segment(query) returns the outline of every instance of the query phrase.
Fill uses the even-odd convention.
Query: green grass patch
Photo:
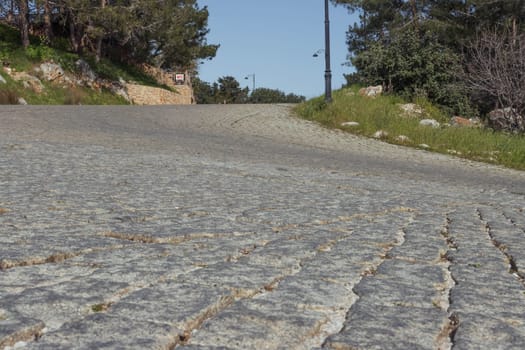
[[[424,144],[429,146],[428,150],[457,156],[468,159],[501,165],[525,171],[525,135],[512,135],[496,132],[489,129],[445,126],[451,118],[425,100],[415,101],[425,112],[419,116],[407,116],[400,110],[400,105],[407,102],[398,97],[386,95],[374,98],[363,97],[358,94],[358,86],[334,91],[333,96],[333,101],[330,105],[325,103],[323,97],[315,98],[299,105],[295,109],[296,113],[305,119],[317,122],[329,128],[337,128],[355,134],[371,137],[379,130],[387,131],[388,135],[383,140],[390,143],[403,145],[411,147],[419,147]],[[434,119],[440,122],[443,126],[439,128],[418,125],[421,119]],[[342,127],[342,122],[359,122],[359,126]],[[398,140],[400,135],[408,136],[408,141]]]
[[[30,89],[24,87],[22,82],[17,82],[10,78],[7,74],[0,72],[0,73],[8,83],[0,85],[0,105],[4,104],[18,104],[18,100],[21,96],[29,105],[76,105],[80,104],[85,105],[120,105],[129,104],[125,99],[104,89],[97,91],[89,88],[65,86],[58,85],[42,80],[43,89],[41,93],[37,93]]]

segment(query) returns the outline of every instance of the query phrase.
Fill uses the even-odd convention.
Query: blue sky
[[[252,88],[252,78],[244,79],[248,74],[256,74],[256,87],[265,87],[306,96],[308,98],[324,94],[324,53],[317,58],[312,57],[313,53],[324,47],[324,0],[197,0],[200,7],[207,6],[210,13],[208,43],[221,45],[215,58],[202,64],[199,69],[199,75],[202,80],[212,82],[223,76],[233,76],[244,86]],[[343,66],[347,59],[346,33],[348,26],[357,21],[355,15],[350,15],[346,9],[340,6],[336,7],[330,5],[333,88],[340,88],[345,81],[343,75],[352,71],[351,67]]]

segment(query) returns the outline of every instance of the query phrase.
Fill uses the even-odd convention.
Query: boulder
[[[80,74],[82,80],[86,81],[88,86],[93,84],[93,83],[97,78],[96,74],[94,72],[90,67],[88,63],[82,59],[80,59],[75,62],[75,66]]]
[[[63,69],[62,69],[60,65],[54,63],[46,62],[47,63],[42,63],[39,68],[40,73],[41,72],[43,79],[47,80],[48,81],[61,82],[65,74]]]
[[[377,139],[382,139],[387,138],[389,134],[385,131],[383,130],[379,130],[373,134],[373,137]]]
[[[521,132],[525,131],[525,118],[521,115],[514,109],[510,108],[506,108],[502,109],[498,109],[494,110],[489,113],[489,123],[491,127],[497,130],[513,132]]]
[[[382,85],[377,85],[379,86],[370,86],[365,88],[361,88],[358,93],[362,96],[367,97],[374,97],[379,96],[383,93],[383,89]]]
[[[44,87],[41,81],[36,77],[24,72],[12,72],[12,78],[16,81],[22,81],[24,87],[30,89],[31,89],[36,93],[40,93],[43,91]]]
[[[112,82],[110,89],[110,90],[112,93],[117,95],[123,97],[126,101],[131,102],[131,100],[128,94],[125,83],[125,81],[123,85],[120,80],[117,82]]]
[[[399,107],[403,113],[404,116],[411,117],[418,117],[424,114],[424,111],[422,107],[416,104],[412,103],[409,103],[405,104],[400,104]]]
[[[352,121],[348,122],[344,122],[340,125],[343,127],[356,127],[360,125],[358,122],[355,122]]]
[[[450,125],[458,127],[478,127],[481,125],[480,120],[476,118],[472,118],[468,119],[460,116],[455,116],[451,118]]]
[[[439,128],[441,124],[434,119],[422,119],[419,124],[422,126],[429,126],[433,128]]]
[[[21,105],[28,105],[28,104],[25,100],[24,98],[20,97],[18,100],[18,104]]]
[[[401,143],[407,143],[411,142],[410,138],[404,135],[400,135],[396,137],[396,141],[400,142]]]

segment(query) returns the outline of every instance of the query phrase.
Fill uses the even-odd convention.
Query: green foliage
[[[368,50],[362,52],[354,57],[353,62],[360,74],[367,83],[387,85],[387,90],[401,95],[408,99],[414,99],[420,97],[424,97],[437,104],[447,108],[452,113],[466,115],[472,114],[467,95],[466,89],[460,79],[462,73],[461,58],[451,50],[437,42],[435,38],[429,33],[422,33],[410,27],[396,35],[392,42],[388,45],[377,43],[372,44]]]
[[[485,33],[510,27],[514,37],[525,32],[525,8],[523,0],[389,0],[331,0],[335,3],[345,6],[352,12],[358,12],[360,21],[349,28],[347,39],[350,61],[358,69],[356,73],[347,77],[349,83],[383,84],[395,93],[411,99],[421,95],[442,107],[449,113],[468,115],[477,114],[479,110],[493,109],[498,102],[496,98],[488,96],[473,96],[465,87],[468,82],[470,72],[466,67],[472,59],[466,47]]]
[[[192,78],[192,84],[195,98],[198,104],[213,104],[217,103],[216,97],[216,93],[218,89],[218,85],[216,82],[212,85],[204,81],[197,77]]]
[[[233,76],[225,76],[218,79],[217,83],[210,84],[197,78],[193,78],[193,86],[196,99],[198,104],[214,104],[216,103],[221,104],[242,103],[246,103],[248,99],[248,88],[241,88],[239,83]]]
[[[25,49],[26,53],[26,55],[30,60],[37,61],[48,61],[52,60],[56,57],[57,57],[55,50],[50,47],[42,45],[34,46],[35,45],[31,45]]]
[[[423,108],[424,114],[419,118],[411,118],[403,115],[398,104],[405,103],[400,97],[390,95],[373,98],[362,97],[358,93],[359,86],[349,88],[335,91],[333,103],[327,105],[323,103],[322,97],[310,100],[297,106],[295,110],[299,115],[306,119],[318,122],[327,127],[340,129],[360,135],[371,137],[376,131],[381,130],[388,132],[388,136],[383,141],[417,148],[421,144],[426,144],[430,146],[430,151],[456,155],[460,157],[502,165],[513,168],[525,170],[525,136],[496,133],[490,130],[481,128],[469,128],[447,127],[438,128],[424,127],[419,125],[420,118],[432,118],[444,123],[450,118],[427,100],[418,99],[418,104]],[[358,122],[360,126],[344,127],[340,124],[350,121]],[[396,138],[401,135],[407,136],[410,141],[401,141]]]
[[[103,58],[132,64],[146,63],[169,69],[193,69],[197,60],[213,58],[219,46],[206,43],[208,19],[209,14],[207,8],[199,8],[196,0],[135,0],[131,1],[121,0],[41,0],[37,1],[16,1],[17,9],[14,20],[19,26],[15,32],[9,31],[8,41],[14,42],[15,36],[18,43],[28,49],[27,55],[32,59],[52,59],[53,51],[46,51],[45,47],[49,46],[62,50],[66,49],[81,55],[90,54],[98,61]],[[5,14],[14,0],[6,1],[0,0],[0,15]],[[29,37],[29,27],[40,33],[40,37]],[[7,38],[3,32],[0,38]]]
[[[248,97],[248,88],[241,88],[239,83],[233,76],[226,76],[221,78],[216,82],[212,84],[202,81],[197,77],[193,78],[192,83],[196,100],[198,104],[233,103],[299,103],[304,101],[306,97],[296,95],[291,93],[287,94],[277,89],[259,88],[255,90]]]
[[[245,103],[247,99],[248,93],[248,88],[241,88],[239,83],[234,77],[230,76],[226,76],[218,79],[218,89],[216,92],[216,99],[219,103],[223,103],[227,104],[232,103]]]
[[[305,96],[298,96],[294,94],[286,94],[278,89],[260,88],[256,88],[251,94],[248,100],[249,103],[263,103],[261,104],[270,103],[299,103],[305,101]]]

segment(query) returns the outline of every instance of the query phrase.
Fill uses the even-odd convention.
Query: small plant
[[[108,310],[111,305],[111,303],[102,303],[98,304],[95,304],[91,306],[91,311],[98,313],[99,312],[103,312]]]

